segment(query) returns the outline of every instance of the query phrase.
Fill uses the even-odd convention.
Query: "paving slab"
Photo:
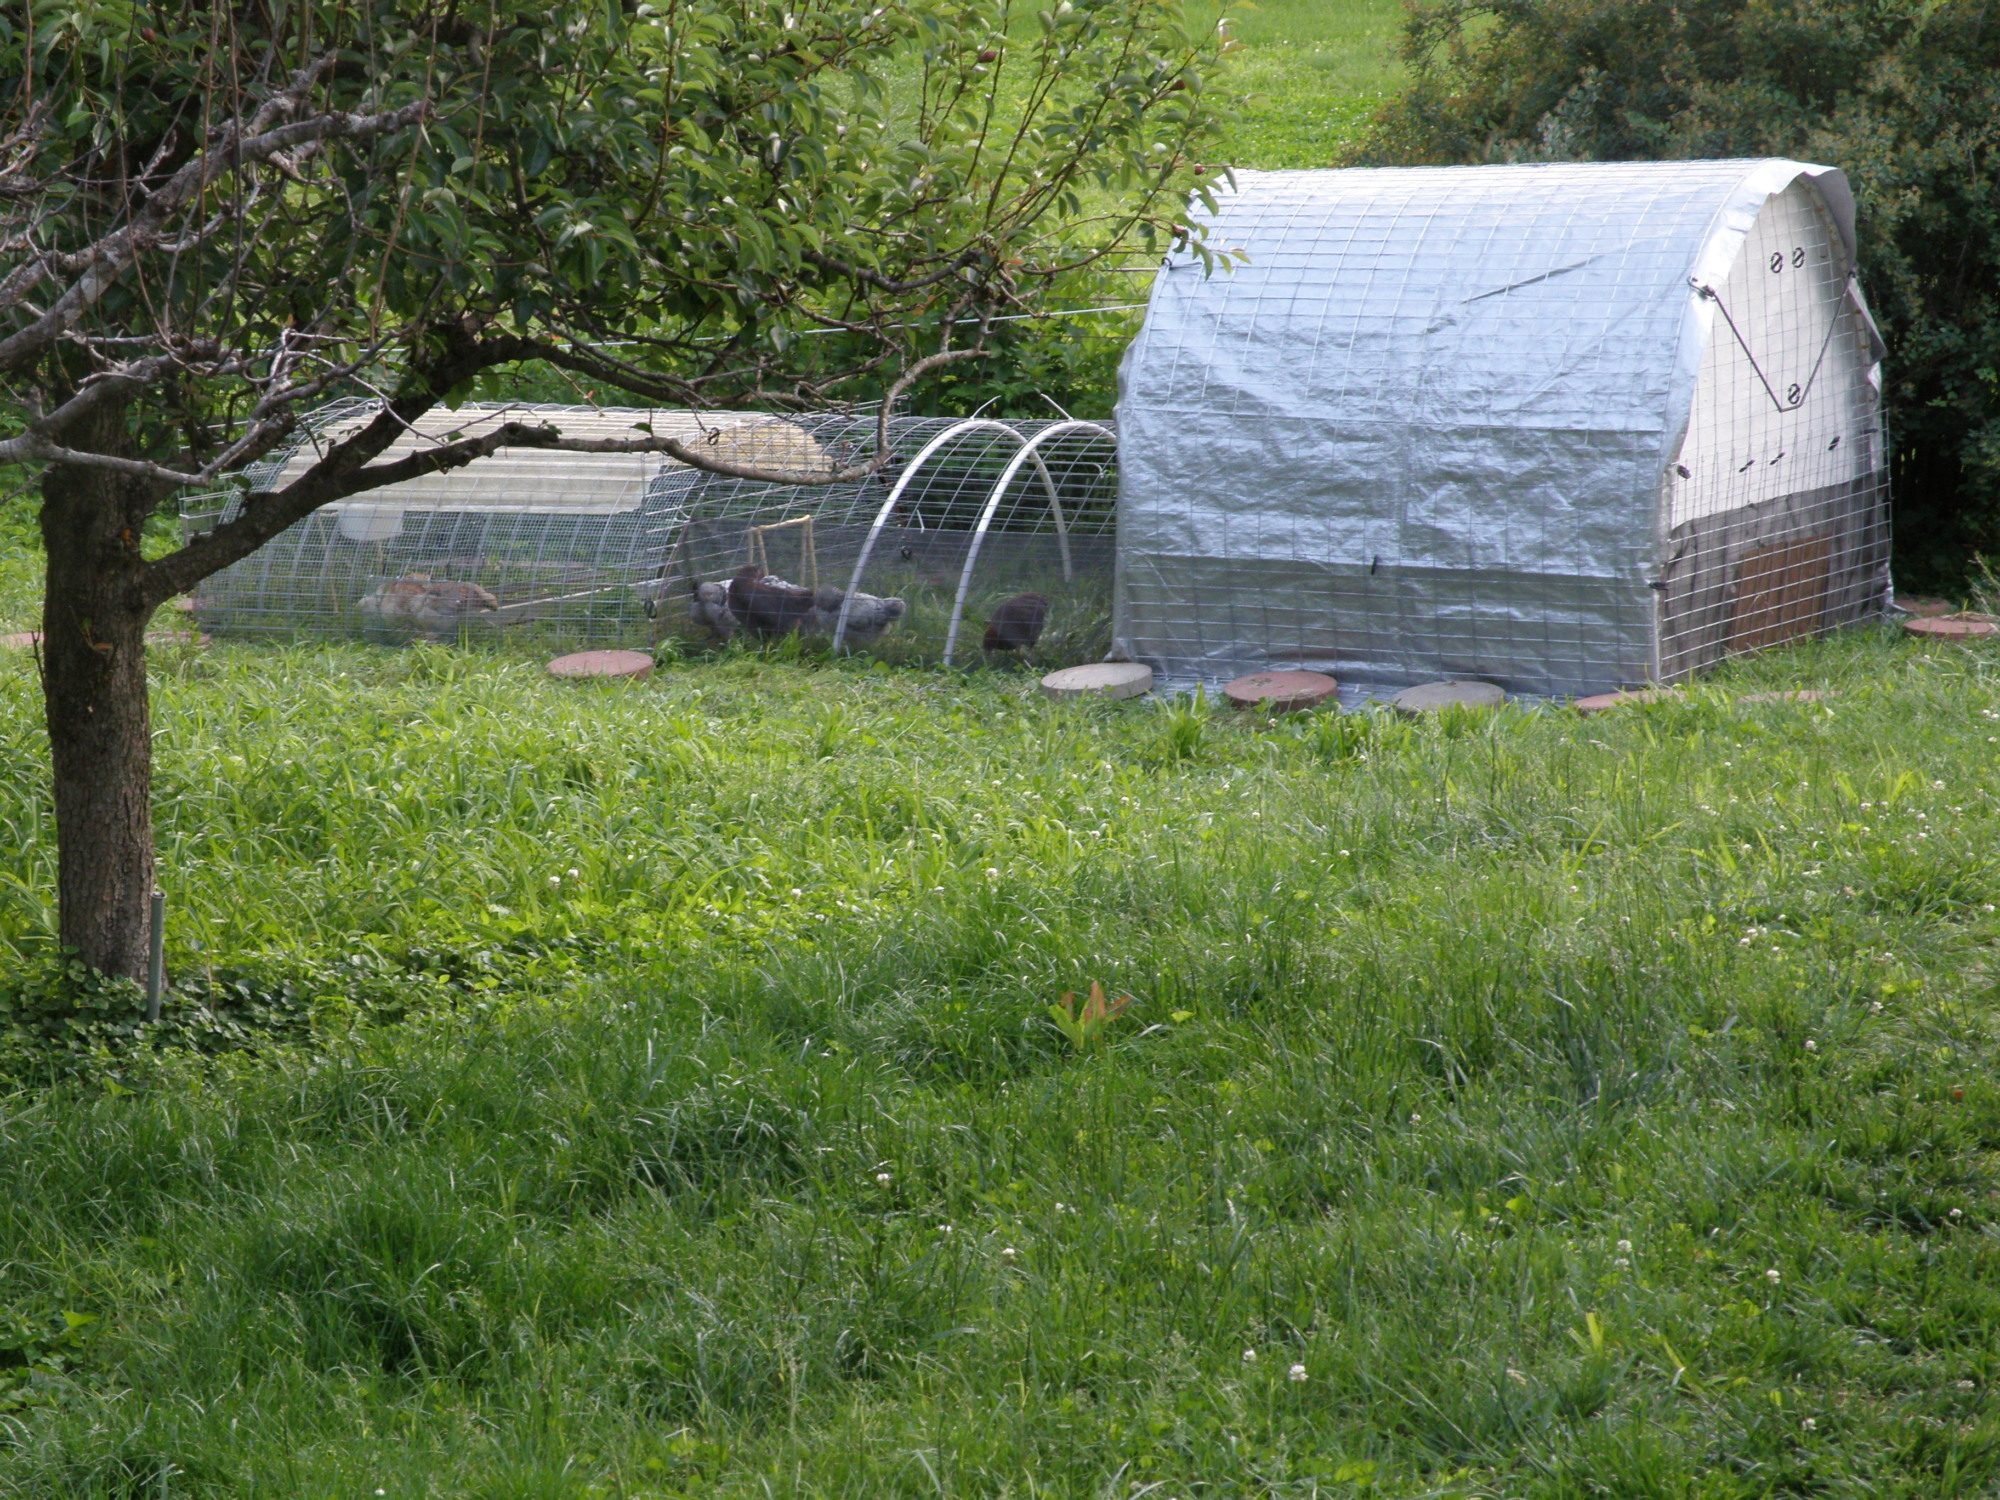
[[[1050,673],[1041,679],[1041,689],[1048,697],[1059,700],[1098,695],[1116,699],[1134,698],[1149,692],[1153,686],[1154,676],[1152,670],[1142,664],[1103,662],[1063,669]]]
[[[1312,708],[1337,697],[1338,683],[1333,677],[1323,673],[1295,670],[1254,672],[1237,678],[1222,686],[1222,695],[1236,707],[1247,709],[1264,705],[1277,712],[1287,712]]]
[[[1896,608],[1916,617],[1935,617],[1953,614],[1958,611],[1958,606],[1944,599],[1924,596],[1895,596],[1894,601]]]
[[[1572,700],[1570,706],[1581,714],[1589,715],[1628,705],[1642,705],[1670,699],[1680,696],[1671,689],[1659,688],[1647,688],[1592,695]]]
[[[1474,680],[1449,680],[1422,684],[1401,690],[1389,699],[1391,707],[1398,712],[1412,717],[1456,705],[1471,708],[1487,708],[1499,706],[1507,700],[1504,690],[1493,684]]]
[[[546,666],[551,676],[567,680],[600,679],[619,679],[642,680],[652,673],[654,660],[648,653],[628,650],[592,650],[565,655],[552,660]]]
[[[2000,627],[1988,616],[1969,613],[1961,613],[1946,616],[1913,618],[1903,622],[1902,628],[1909,634],[1926,639],[1961,643],[1993,635]]]

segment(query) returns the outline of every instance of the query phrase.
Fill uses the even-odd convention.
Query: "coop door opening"
[[[1730,595],[1727,649],[1732,652],[1757,650],[1818,632],[1825,616],[1833,556],[1832,539],[1823,535],[1767,545],[1745,555],[1740,561]]]

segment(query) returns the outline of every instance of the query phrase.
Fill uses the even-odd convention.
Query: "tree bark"
[[[151,607],[144,592],[139,536],[153,497],[140,482],[99,469],[57,465],[44,472],[40,523],[47,559],[41,647],[46,722],[52,751],[61,942],[105,975],[144,980],[148,956],[149,897],[153,884],[153,840],[150,813],[150,734],[144,634]],[[125,448],[122,411],[101,419],[84,444],[98,452]]]

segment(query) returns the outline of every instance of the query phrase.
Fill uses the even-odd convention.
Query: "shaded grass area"
[[[304,1013],[284,1045],[23,1089],[0,1109],[0,1465],[19,1494],[1181,1494],[1984,1493],[1997,1481],[1993,1036],[1995,658],[1862,632],[1736,668],[1686,701],[1588,719],[1524,709],[1411,724],[1372,714],[1261,722],[1192,705],[1047,705],[1017,681],[806,667],[737,656],[610,691],[544,682],[536,665],[428,648],[213,649],[160,663],[161,840],[179,977],[220,963]],[[0,666],[1,821],[26,855],[0,906],[0,941],[37,949],[50,887],[28,673],[17,656]],[[1097,1046],[1066,1042],[1045,1008],[1093,979],[1135,999]],[[1806,682],[1833,690],[1824,704],[1738,705],[1731,690]]]

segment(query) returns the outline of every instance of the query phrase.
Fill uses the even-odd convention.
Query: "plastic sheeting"
[[[1711,658],[1685,651],[1663,666],[1661,644],[1669,534],[1688,512],[1782,514],[1787,486],[1879,508],[1879,341],[1855,285],[1852,199],[1838,171],[1787,160],[1242,173],[1208,223],[1207,245],[1241,260],[1210,275],[1185,251],[1157,275],[1144,327],[1121,367],[1119,533],[1114,649],[1183,684],[1268,667],[1305,666],[1388,685],[1442,676],[1482,677],[1526,693],[1592,692],[1678,674]],[[1712,341],[1726,337],[1724,287],[1769,201],[1798,182],[1811,190],[1805,214],[1825,216],[1809,291],[1779,296],[1756,284],[1733,311],[1751,367],[1762,348],[1843,347],[1817,374],[1787,431],[1826,404],[1850,432],[1842,470],[1689,499],[1671,490]],[[1731,389],[1706,407],[1709,446],[1756,446],[1762,464],[1776,429]],[[1874,530],[1846,526],[1838,599],[1821,612],[1786,606],[1811,629],[1868,600],[1876,559],[1850,556]],[[1696,620],[1687,639],[1750,639]]]

